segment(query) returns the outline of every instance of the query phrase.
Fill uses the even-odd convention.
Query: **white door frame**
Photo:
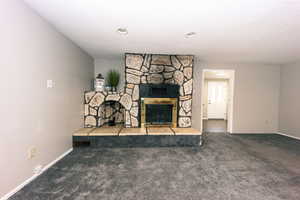
[[[229,94],[228,111],[227,128],[227,132],[232,133],[233,133],[233,120],[234,106],[234,102],[235,76],[235,70],[231,69],[225,69],[219,68],[221,69],[203,69],[202,71],[201,90],[201,129],[203,132],[203,114],[204,110],[203,105],[204,105],[203,101],[204,95],[203,96],[204,91],[205,77],[205,72],[208,71],[217,71],[219,70],[224,72],[224,71],[232,73],[231,74],[231,76],[229,80],[229,88],[230,92]]]

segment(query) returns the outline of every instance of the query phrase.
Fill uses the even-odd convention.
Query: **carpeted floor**
[[[53,167],[46,172],[11,198],[11,200],[142,200],[266,200],[300,200],[300,142],[283,136],[275,135],[230,135],[214,133],[204,135],[205,142],[202,148],[128,148],[106,149],[94,149],[86,148],[76,149]]]

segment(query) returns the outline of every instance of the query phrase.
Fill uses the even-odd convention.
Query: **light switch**
[[[47,80],[47,88],[53,88],[53,80]]]

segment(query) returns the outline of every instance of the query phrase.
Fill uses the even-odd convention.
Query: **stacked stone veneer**
[[[109,94],[105,92],[85,92],[85,127],[91,127],[100,126],[101,118],[99,114],[99,108],[103,102],[111,100],[120,102],[120,104],[124,107],[125,113],[124,119],[125,119],[125,127],[139,127],[139,84],[143,83],[159,84],[165,83],[172,84],[176,84],[180,86],[179,108],[178,117],[178,127],[191,127],[193,84],[193,56],[165,55],[139,54],[125,54],[125,86],[124,91],[116,94]]]
[[[125,119],[125,106],[127,106],[128,105],[126,97],[123,92],[119,93],[115,93],[101,92],[90,91],[85,93],[85,100],[84,98],[85,106],[85,124],[84,122],[85,127],[99,127],[107,123],[114,118],[116,123],[124,123]]]

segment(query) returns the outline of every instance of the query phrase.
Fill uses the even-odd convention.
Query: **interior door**
[[[227,105],[228,99],[227,95],[228,91],[228,82],[226,81],[208,81],[208,96],[207,115],[208,119],[226,119],[227,117]]]

